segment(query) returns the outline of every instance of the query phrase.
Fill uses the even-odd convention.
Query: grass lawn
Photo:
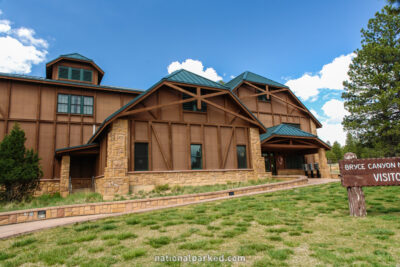
[[[137,194],[125,197],[119,196],[115,197],[114,201],[123,200],[151,198],[186,194],[210,192],[235,188],[256,185],[272,183],[276,182],[280,182],[283,180],[267,178],[265,179],[251,180],[247,182],[234,182],[236,183],[229,182],[225,184],[208,185],[202,186],[176,186],[170,187],[169,184],[158,186],[153,190],[149,192],[144,192],[142,191]],[[0,202],[0,212],[16,210],[37,208],[55,206],[100,202],[104,201],[99,193],[87,193],[81,192],[79,193],[74,193],[65,198],[61,198],[60,194],[48,195],[44,195],[32,198],[26,201],[18,202]]]
[[[51,229],[15,238],[0,241],[0,266],[40,266],[44,265],[87,266],[163,266],[167,264],[154,262],[155,255],[223,255],[227,256],[240,255],[247,256],[245,265],[254,266],[395,266],[400,260],[400,187],[372,187],[363,189],[366,195],[368,218],[352,218],[348,216],[347,192],[339,183],[329,184],[283,191],[158,211],[149,213],[135,214]],[[202,266],[236,266],[241,264],[221,263],[201,263]],[[169,263],[168,266],[192,266],[188,263]]]

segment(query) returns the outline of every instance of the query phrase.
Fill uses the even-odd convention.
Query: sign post
[[[346,153],[343,160],[339,161],[339,165],[342,185],[347,188],[350,213],[351,216],[361,217],[366,216],[365,197],[362,188],[364,186],[400,186],[400,158],[382,158],[358,159],[354,153]]]

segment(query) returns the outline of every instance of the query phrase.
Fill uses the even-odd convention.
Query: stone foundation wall
[[[65,197],[69,195],[69,187],[70,167],[70,157],[69,155],[65,155],[63,156],[62,157],[61,163],[60,178],[60,186],[59,191],[62,197]]]
[[[50,194],[59,193],[60,191],[60,180],[58,179],[42,179],[41,181],[40,179],[39,189],[35,191],[34,196],[40,196],[44,194]]]
[[[177,185],[182,186],[197,186],[217,184],[225,184],[228,182],[245,182],[251,180],[271,178],[271,173],[266,173],[260,174],[250,169],[243,170],[242,168],[237,170],[218,170],[184,171],[174,171],[152,172],[132,172],[128,173],[130,186],[132,192],[135,193],[139,192],[140,190],[147,191],[153,190],[155,186],[160,185],[167,184],[171,186]]]

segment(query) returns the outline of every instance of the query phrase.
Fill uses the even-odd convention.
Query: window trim
[[[236,145],[236,150],[237,164],[237,168],[240,169],[248,169],[247,150],[247,145],[243,144],[240,144]],[[238,147],[244,147],[244,153],[245,151],[244,160],[245,165],[244,167],[240,167],[239,160],[239,156]]]
[[[191,143],[190,146],[190,158],[191,170],[202,170],[204,169],[203,162],[203,145],[200,143]],[[193,168],[192,163],[192,146],[200,146],[201,157],[200,155],[199,159],[200,157],[200,163],[201,167],[199,168]]]
[[[63,65],[59,65],[58,67],[58,71],[57,78],[60,80],[64,80],[77,81],[87,83],[93,83],[93,71],[88,69],[82,68],[72,67]],[[68,73],[67,75],[69,77],[67,78],[60,77],[60,68],[66,68]],[[75,70],[79,70],[79,79],[72,79],[72,72],[73,68]],[[89,81],[85,81],[84,78],[84,71],[87,71],[91,73],[91,80]]]
[[[94,115],[95,109],[94,96],[90,95],[79,95],[64,93],[63,94],[62,92],[57,94],[57,103],[56,114],[68,115],[77,116],[88,116],[93,117]],[[79,112],[81,113],[72,113],[71,110],[72,103],[71,100],[72,96],[75,96],[80,97],[80,107]],[[85,106],[89,106],[90,105],[84,105],[84,99],[85,97],[90,98],[92,98],[92,114],[85,114],[83,113],[84,109]],[[68,96],[68,103],[59,103],[59,96],[61,95]],[[65,112],[59,111],[59,104],[65,104],[69,107],[67,107],[67,112]]]
[[[151,170],[149,165],[150,161],[149,156],[149,142],[144,141],[140,141],[138,142],[134,142],[133,161],[133,171],[143,172]],[[147,169],[137,169],[136,160],[136,150],[137,144],[146,144],[147,146]]]

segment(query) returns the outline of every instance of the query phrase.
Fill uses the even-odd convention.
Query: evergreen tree
[[[392,6],[385,6],[381,11],[376,13],[374,18],[369,20],[367,29],[361,29],[362,37],[362,48],[355,51],[356,55],[353,60],[348,73],[349,77],[349,81],[344,82],[345,91],[342,96],[345,100],[345,108],[351,113],[343,119],[344,128],[356,137],[360,144],[371,149],[381,150],[376,152],[385,156],[394,156],[400,154],[400,33],[400,16],[395,14]]]
[[[0,198],[7,201],[16,200],[22,200],[23,198],[32,194],[37,187],[40,179],[42,175],[42,171],[39,162],[38,154],[31,150],[27,150],[25,147],[25,142],[26,140],[24,131],[20,128],[18,124],[15,124],[10,134],[5,136],[3,140],[0,144],[0,188],[4,188],[0,192]]]
[[[336,140],[333,145],[331,150],[335,156],[337,160],[336,162],[338,162],[338,161],[343,159],[343,151],[341,146]]]

